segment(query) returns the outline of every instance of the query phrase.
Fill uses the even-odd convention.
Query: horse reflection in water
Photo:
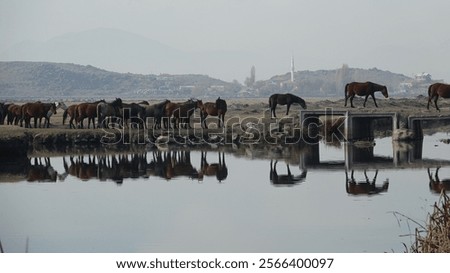
[[[36,158],[29,160],[34,162],[35,163],[29,165],[26,178],[28,182],[56,182],[57,178],[57,173],[51,165],[50,162],[50,158],[47,157],[43,159],[42,158],[38,158],[34,157]]]
[[[213,164],[208,163],[206,159],[207,157],[207,152],[202,151],[201,154],[201,166],[199,176],[200,174],[200,180],[202,180],[204,176],[216,176],[217,180],[220,182],[226,179],[228,175],[228,169],[225,162],[225,154],[220,152],[218,152],[218,163],[211,163]]]
[[[157,176],[165,179],[170,180],[177,177],[183,176],[188,177],[192,179],[199,179],[200,176],[198,170],[194,168],[191,162],[190,151],[154,151],[153,154],[152,161],[147,164],[147,175]]]
[[[92,155],[80,156],[75,157],[71,156],[69,160],[70,166],[64,157],[63,159],[63,163],[66,173],[76,177],[83,181],[87,181],[93,179],[97,179],[101,181],[106,181],[110,180],[119,184],[122,183],[125,178],[134,178],[145,177],[146,173],[146,158],[145,154],[134,154],[130,155],[121,154],[117,155],[102,155],[96,156]]]
[[[371,182],[367,175],[367,171],[365,169],[364,172],[365,180],[361,181],[356,181],[354,177],[354,170],[352,170],[350,179],[348,176],[348,171],[345,172],[346,176],[346,192],[352,195],[371,195],[378,194],[382,192],[387,192],[389,184],[389,181],[387,180],[383,182],[382,186],[376,186],[376,181],[378,173],[378,170],[375,171],[374,177]]]
[[[435,192],[433,193],[441,194],[442,191],[446,191],[446,192],[450,191],[450,179],[446,179],[440,180],[438,172],[439,174],[440,167],[438,167],[437,166],[436,171],[433,179],[433,174],[431,173],[429,167],[427,170],[429,178],[429,185],[430,191]]]
[[[276,166],[278,162],[276,159],[274,164],[272,159],[270,165],[270,180],[273,185],[278,186],[292,186],[300,183],[304,181],[306,177],[307,173],[308,172],[304,169],[300,175],[292,175],[289,165],[290,164],[286,164],[287,168],[287,174],[279,175],[277,171]]]
[[[218,181],[222,181],[226,179],[228,172],[225,162],[225,155],[219,153],[219,163],[209,164],[206,160],[206,153],[202,153],[201,169],[197,169],[192,165],[190,151],[159,151],[153,151],[151,155],[146,153],[138,154],[90,155],[70,156],[68,160],[64,157],[63,162],[65,173],[59,176],[62,181],[69,174],[78,178],[83,181],[87,181],[93,179],[97,179],[101,181],[113,181],[119,184],[125,179],[132,178],[148,178],[151,176],[158,177],[169,180],[179,177],[185,177],[201,181],[206,176],[216,176]]]

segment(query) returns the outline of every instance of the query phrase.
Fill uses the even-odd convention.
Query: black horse
[[[285,93],[287,94],[274,94],[270,96],[269,101],[269,106],[271,110],[271,117],[275,117],[276,119],[276,115],[275,111],[277,104],[283,105],[287,105],[287,108],[286,115],[288,115],[291,104],[300,104],[303,109],[307,109],[305,101],[301,98],[297,96],[290,93]]]

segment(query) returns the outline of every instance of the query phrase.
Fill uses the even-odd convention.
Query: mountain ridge
[[[274,76],[266,80],[257,81],[245,86],[236,81],[228,82],[205,75],[199,74],[139,74],[114,72],[88,65],[82,65],[70,63],[36,62],[14,61],[16,62],[0,62],[0,89],[1,99],[14,97],[19,98],[32,97],[36,98],[57,97],[69,99],[96,97],[111,98],[119,96],[126,98],[148,97],[153,98],[185,98],[194,97],[203,98],[220,96],[225,97],[266,97],[274,93],[282,93],[289,92],[308,97],[343,97],[343,88],[346,83],[353,81],[373,81],[388,86],[390,94],[407,96],[421,94],[426,90],[427,85],[433,82],[431,78],[419,81],[401,74],[385,71],[375,68],[370,69],[350,68],[345,65],[338,69],[311,71],[295,71],[292,83],[290,73]]]

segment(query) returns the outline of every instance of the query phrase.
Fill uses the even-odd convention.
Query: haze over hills
[[[65,63],[73,63],[98,67],[113,71],[127,73],[127,72],[143,74],[207,74],[216,78],[220,75],[226,76],[230,81],[236,79],[240,81],[239,75],[246,75],[253,64],[260,58],[254,53],[239,51],[209,51],[195,52],[178,50],[154,40],[130,32],[114,29],[99,28],[86,31],[67,33],[43,42],[29,41],[20,43],[0,52],[0,61],[39,61]],[[225,74],[223,67],[234,67]]]
[[[219,96],[228,98],[237,97],[267,97],[271,94],[289,92],[306,97],[343,97],[344,86],[347,82],[356,81],[372,81],[386,85],[391,96],[415,96],[419,94],[426,95],[426,87],[433,82],[430,75],[426,74],[419,78],[411,78],[404,75],[381,70],[375,68],[371,69],[348,68],[347,64],[338,69],[311,71],[295,71],[293,83],[289,73],[274,76],[267,80],[261,81],[247,81],[246,87],[236,81],[230,82],[212,78],[206,75],[194,74],[170,75],[171,74],[148,75],[112,72],[94,67],[67,63],[33,62],[0,62],[0,100],[19,98],[58,98],[71,99],[114,98],[114,97],[147,99],[174,98],[213,98]]]

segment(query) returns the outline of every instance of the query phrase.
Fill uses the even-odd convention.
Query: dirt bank
[[[297,117],[301,106],[293,105],[288,117],[285,114],[286,106],[278,106],[277,113],[279,123],[275,124],[275,120],[271,120],[267,99],[227,99],[228,111],[226,115],[226,129],[217,129],[215,125],[216,120],[209,120],[211,130],[201,130],[200,119],[197,110],[192,119],[194,129],[188,130],[151,130],[145,131],[112,129],[108,130],[100,129],[70,129],[67,123],[63,125],[62,120],[63,111],[59,109],[57,114],[51,117],[51,128],[37,128],[27,129],[12,125],[0,125],[0,156],[24,155],[35,146],[54,147],[83,146],[95,146],[102,145],[110,148],[123,144],[146,144],[166,141],[165,137],[170,136],[170,141],[183,145],[196,144],[203,142],[212,143],[222,141],[230,143],[240,140],[256,140],[277,141],[284,137],[282,131],[291,130],[290,135],[296,137],[303,133]],[[375,107],[372,100],[368,100],[366,109],[362,107],[363,98],[355,98],[354,104],[357,108],[344,107],[344,99],[306,99],[308,110],[321,110],[329,108],[336,110],[345,110],[370,113],[383,112],[396,112],[403,116],[414,115],[450,115],[450,100],[439,100],[440,112],[433,108],[427,109],[427,97],[420,96],[412,99],[401,98],[389,99],[378,98],[379,109]],[[450,124],[449,120],[425,122],[423,128],[428,131],[447,130]],[[388,122],[381,121],[375,122],[374,127],[378,131],[377,136],[390,135],[389,130],[393,127]],[[271,130],[273,139],[262,138],[257,134],[259,130]],[[260,123],[265,123],[266,127],[262,128]],[[269,129],[268,122],[273,123]],[[300,129],[294,131],[294,127]],[[151,104],[157,101],[150,101]]]

